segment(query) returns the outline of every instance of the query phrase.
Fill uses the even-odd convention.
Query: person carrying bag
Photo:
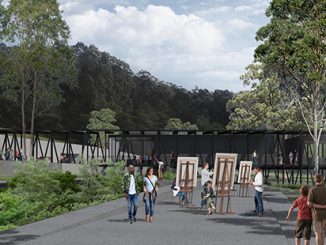
[[[156,202],[157,194],[157,190],[156,190],[158,178],[153,174],[153,168],[148,168],[146,172],[146,174],[144,178],[144,195],[143,200],[145,203],[145,218],[146,222],[151,223],[153,222],[154,207]]]

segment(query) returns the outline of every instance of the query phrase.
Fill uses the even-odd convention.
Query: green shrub
[[[174,181],[172,180],[176,177],[176,173],[175,172],[171,170],[168,170],[164,172],[164,178],[165,180]]]
[[[1,225],[0,226],[0,231],[3,231],[16,228],[16,226],[11,224],[9,225],[3,225],[5,226]]]
[[[93,160],[88,163],[83,164],[82,168],[80,170],[81,177],[82,181],[80,187],[81,192],[77,195],[79,202],[91,203],[95,200],[99,199],[101,191],[102,186],[100,178],[102,178],[101,177],[98,171],[98,166],[99,162],[95,160]]]
[[[105,195],[122,196],[122,185],[124,173],[125,163],[123,162],[118,162],[113,165],[108,167],[105,172],[101,179],[102,187],[103,185],[103,190],[102,194]]]
[[[122,196],[122,191],[121,187],[124,173],[125,162],[116,163],[107,168],[104,174],[100,174],[98,171],[99,162],[94,160],[87,164],[85,163],[81,169],[81,175],[82,181],[80,186],[76,184],[76,176],[69,172],[63,173],[56,169],[50,168],[47,162],[37,161],[30,161],[24,164],[18,163],[16,174],[9,182],[9,190],[4,192],[0,193],[0,230],[9,229],[16,226],[55,216],[63,213],[98,204],[104,201],[116,199]]]
[[[60,188],[62,192],[69,191],[76,192],[80,191],[80,187],[77,185],[76,180],[77,175],[72,175],[71,172],[66,171],[65,173],[57,172],[55,172],[51,173],[52,178],[53,178],[58,181],[59,181]]]
[[[23,220],[25,220],[28,215],[29,211],[29,207],[28,205],[24,205],[23,200],[22,198],[17,195],[14,194],[9,191],[4,192],[0,193],[0,223],[3,229],[6,227],[12,227],[12,226],[20,224]]]

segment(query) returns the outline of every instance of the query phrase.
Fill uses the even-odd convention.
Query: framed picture
[[[176,182],[177,186],[178,186],[182,189],[190,188],[198,186],[197,185],[197,177],[198,161],[198,157],[178,157],[177,160],[177,165]]]
[[[234,182],[235,176],[235,171],[237,163],[237,154],[225,153],[216,153],[215,158],[214,169],[213,182],[213,186],[217,191],[221,191],[224,185],[224,189],[223,191],[228,189],[228,185],[230,185],[230,189],[233,189]]]
[[[240,184],[249,184],[251,173],[252,166],[253,162],[251,161],[240,161],[239,169],[238,180],[237,182]]]

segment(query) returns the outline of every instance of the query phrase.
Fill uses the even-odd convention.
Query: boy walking
[[[295,243],[296,245],[300,245],[301,238],[304,237],[304,245],[309,245],[310,243],[311,231],[312,219],[311,210],[307,203],[308,203],[309,186],[302,186],[299,190],[300,194],[301,194],[299,198],[296,199],[290,208],[287,215],[286,220],[289,220],[292,213],[293,209],[298,208],[298,212],[297,219],[295,235]]]

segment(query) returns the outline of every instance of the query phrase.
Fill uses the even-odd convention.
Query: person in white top
[[[212,179],[209,178],[212,176],[213,176],[213,172],[209,172],[208,169],[209,166],[207,162],[205,163],[203,163],[203,168],[201,172],[201,187],[204,187],[207,181]]]
[[[157,196],[158,186],[158,179],[153,173],[153,168],[149,167],[146,172],[146,174],[144,178],[144,184],[143,189],[144,193],[145,209],[145,219],[147,223],[152,223],[153,221],[153,217],[155,204]]]
[[[250,183],[255,189],[255,194],[254,198],[255,208],[254,212],[256,212],[257,213],[259,217],[263,215],[264,211],[263,201],[262,197],[263,191],[263,175],[261,170],[259,166],[256,166],[254,167],[255,177],[253,182],[251,179]]]
[[[163,178],[164,166],[164,162],[160,161],[158,161],[159,166],[158,173],[158,177],[161,181]]]
[[[141,176],[138,174],[135,175],[135,169],[133,165],[129,165],[128,169],[128,173],[125,174],[123,178],[123,183],[122,188],[126,199],[128,203],[128,211],[129,223],[131,224],[136,221],[136,217],[138,206],[138,193],[141,188]]]

